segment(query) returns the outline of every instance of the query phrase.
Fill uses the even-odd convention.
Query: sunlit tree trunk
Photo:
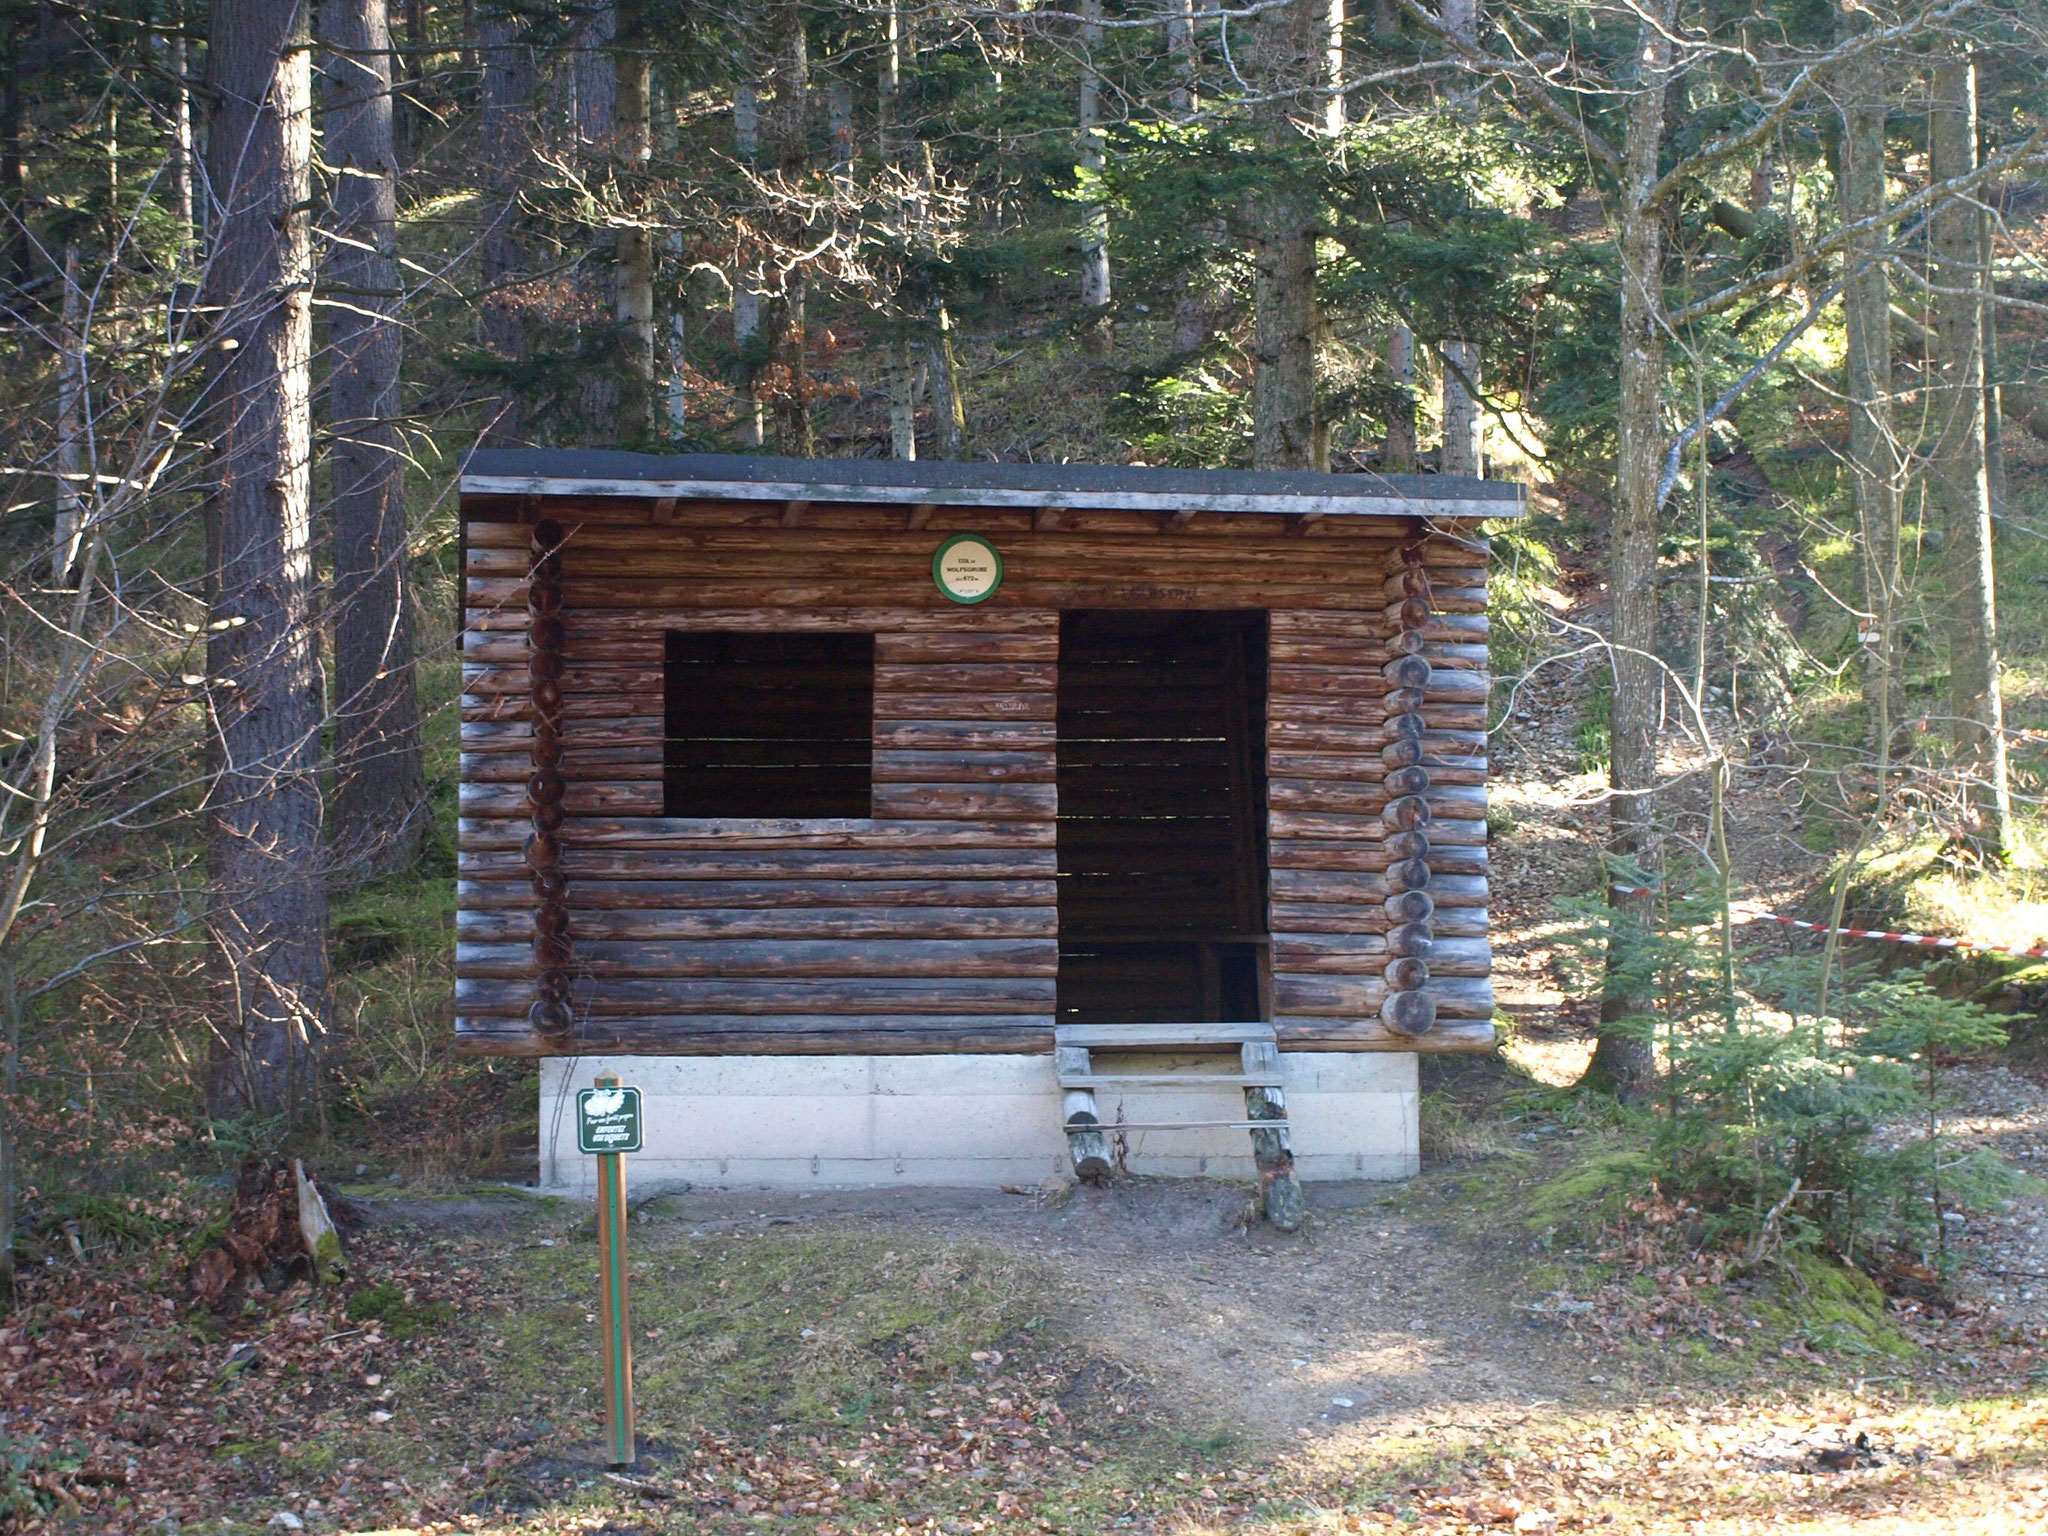
[[[386,0],[322,0],[324,160],[334,169],[331,237],[323,264],[329,318],[328,461],[334,576],[335,771],[331,842],[340,859],[377,874],[408,864],[426,821],[411,611],[404,447],[399,431],[401,338],[398,325],[397,188],[390,43]]]
[[[758,255],[743,245],[738,254],[732,281],[732,325],[739,377],[739,427],[742,446],[758,449],[765,443],[764,407],[760,392],[760,362],[761,296],[757,277]],[[757,166],[760,153],[760,118],[758,90],[750,78],[742,78],[734,93],[733,116],[736,155],[745,166]],[[741,50],[742,74],[751,67],[751,50]]]
[[[1897,664],[1896,636],[1900,581],[1901,460],[1892,417],[1890,283],[1877,254],[1887,241],[1884,230],[1878,229],[1853,241],[1843,255],[1851,274],[1843,299],[1846,336],[1845,380],[1850,410],[1850,456],[1855,482],[1864,610],[1861,683],[1869,745],[1876,751],[1903,717],[1903,688]],[[1886,205],[1885,132],[1887,97],[1882,60],[1873,55],[1844,79],[1839,199],[1843,224],[1851,226],[1877,217]]]
[[[58,430],[56,458],[55,516],[51,557],[51,584],[58,588],[71,587],[84,533],[84,475],[86,471],[82,339],[83,310],[77,246],[73,244],[65,247],[61,273],[63,285],[56,331]]]
[[[1082,338],[1087,351],[1101,355],[1113,345],[1113,323],[1107,310],[1112,298],[1107,206],[1093,202],[1085,208],[1081,233],[1080,302],[1084,312]],[[1100,176],[1105,164],[1105,146],[1101,130],[1101,82],[1095,61],[1103,40],[1100,0],[1080,0],[1083,62],[1079,93],[1080,166],[1084,180]]]
[[[1442,343],[1441,420],[1440,472],[1449,475],[1479,477],[1484,475],[1484,425],[1479,396],[1482,388],[1483,351],[1479,343],[1462,334],[1453,334]],[[1447,31],[1468,45],[1477,43],[1479,12],[1478,0],[1441,0],[1439,15]]]
[[[813,449],[808,359],[807,304],[808,275],[800,268],[786,270],[771,306],[770,355],[778,374],[773,402],[778,452],[791,456],[810,457]],[[771,141],[777,170],[798,178],[811,164],[809,97],[810,77],[806,15],[798,0],[775,0],[770,12],[775,49],[775,89]]]
[[[1662,674],[1656,662],[1658,489],[1666,438],[1663,399],[1667,368],[1662,312],[1663,228],[1659,209],[1651,204],[1665,132],[1665,105],[1671,70],[1675,0],[1651,0],[1637,32],[1637,73],[1626,114],[1621,183],[1617,193],[1621,269],[1617,481],[1609,570],[1614,683],[1611,713],[1609,853],[1619,860],[1649,863],[1655,855],[1653,794]],[[1591,1078],[1627,1099],[1649,1093],[1656,1073],[1653,1047],[1636,1029],[1613,1027],[1647,1009],[1631,925],[1647,925],[1651,914],[1648,898],[1609,887],[1609,901],[1616,917]]]
[[[1412,332],[1406,324],[1397,321],[1388,326],[1386,346],[1386,370],[1390,392],[1382,459],[1384,467],[1390,472],[1413,473],[1418,457],[1415,340]]]
[[[1974,199],[1955,199],[1939,207],[1932,218],[1933,275],[1936,284],[1933,410],[1939,435],[1929,461],[1929,487],[1942,513],[1945,537],[1946,621],[1951,676],[1950,733],[1970,781],[1973,835],[1988,856],[2007,859],[2017,851],[2008,779],[1997,626],[1985,416],[1984,331],[1986,316],[1981,208]],[[1969,174],[1977,166],[1976,66],[1968,57],[1950,56],[1937,63],[1931,75],[1930,175],[1937,183]]]
[[[213,474],[205,510],[209,549],[208,730],[214,780],[207,800],[209,968],[217,1042],[207,1093],[214,1114],[293,1115],[315,1090],[327,1030],[326,895],[319,865],[322,827],[319,763],[322,691],[315,646],[310,508],[311,22],[302,0],[213,0],[209,36],[209,182],[220,209],[203,294],[214,324],[208,396]]]

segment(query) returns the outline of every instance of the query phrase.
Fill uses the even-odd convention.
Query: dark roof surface
[[[478,449],[465,456],[461,488],[476,493],[671,496],[1005,506],[1080,506],[1256,512],[1481,517],[1518,516],[1524,492],[1516,483],[1436,476],[1174,469],[1106,465],[823,459],[698,454],[659,456],[607,451],[505,450]]]

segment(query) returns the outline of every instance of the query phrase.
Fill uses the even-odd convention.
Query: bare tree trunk
[[[1199,107],[1195,77],[1195,0],[1174,0],[1165,24],[1166,47],[1172,63],[1174,79],[1168,98],[1170,110],[1180,114],[1191,114]]]
[[[195,157],[191,92],[188,77],[188,42],[180,32],[170,40],[169,65],[175,78],[171,151],[173,198],[186,246],[190,247],[197,235],[195,216]]]
[[[1946,621],[1950,655],[1952,737],[1969,780],[1974,838],[1987,856],[2004,860],[2019,852],[2010,801],[1998,643],[1985,417],[1983,211],[1974,200],[1955,199],[1939,207],[1930,221],[1933,253],[1936,387],[1931,391],[1939,437],[1929,461],[1930,486],[1945,521]],[[1936,183],[1966,175],[1977,167],[1976,64],[1966,57],[1949,56],[1933,68],[1929,174]]]
[[[1346,98],[1342,90],[1346,67],[1345,35],[1346,15],[1346,0],[1324,0],[1324,50],[1322,84],[1327,91],[1321,115],[1324,131],[1333,137],[1341,134],[1346,126],[1347,113]]]
[[[759,388],[761,308],[755,253],[743,247],[739,252],[732,283],[732,323],[740,386],[740,433],[743,446],[759,449],[765,442],[764,410]],[[749,168],[759,163],[760,125],[758,90],[748,77],[735,87],[733,112],[736,156]],[[743,73],[751,68],[751,51],[742,51],[741,67]]]
[[[774,322],[770,332],[771,356],[778,369],[774,406],[778,453],[809,458],[813,450],[807,346],[807,274],[800,269],[785,271],[773,306]],[[798,0],[775,0],[770,13],[775,46],[775,97],[771,141],[777,169],[794,177],[808,168],[811,161],[809,100],[810,76],[806,15]]]
[[[1464,339],[1450,339],[1442,344],[1442,437],[1439,468],[1443,474],[1477,478],[1484,475],[1484,423],[1478,397],[1483,354],[1480,345]]]
[[[534,339],[531,312],[519,285],[529,263],[520,232],[519,196],[532,168],[531,114],[536,80],[533,54],[523,18],[508,5],[486,12],[476,39],[481,71],[480,138],[490,196],[490,225],[479,250],[484,291],[480,306],[481,327],[485,344],[509,371],[530,358]],[[482,442],[498,446],[516,445],[524,439],[524,403],[516,385],[508,383],[485,406]]]
[[[1476,478],[1484,475],[1484,422],[1479,399],[1482,382],[1483,354],[1481,346],[1459,331],[1442,343],[1440,471],[1445,474]],[[1477,45],[1479,8],[1476,0],[1441,0],[1439,16],[1448,31],[1467,45]]]
[[[599,4],[585,14],[575,30],[570,63],[570,85],[573,93],[572,124],[576,137],[585,147],[609,151],[617,126],[618,87],[614,49],[618,31],[618,16],[614,3]]]
[[[203,296],[215,323],[208,395],[213,472],[206,509],[209,552],[209,740],[215,777],[208,801],[210,975],[217,1037],[207,1100],[216,1114],[295,1115],[316,1092],[328,1025],[327,904],[319,867],[322,825],[319,768],[322,687],[315,645],[310,497],[311,256],[308,222],[312,139],[310,20],[303,0],[213,0],[209,37],[209,181],[220,210]]]
[[[1652,0],[1638,29],[1636,87],[1627,107],[1619,204],[1621,274],[1617,494],[1610,562],[1614,687],[1611,715],[1609,854],[1618,860],[1645,863],[1655,855],[1653,800],[1657,767],[1656,738],[1662,677],[1656,661],[1658,491],[1665,441],[1666,344],[1661,324],[1663,251],[1661,213],[1647,201],[1657,177],[1665,130],[1665,99],[1671,73],[1676,0]],[[1624,1098],[1640,1098],[1653,1088],[1656,1067],[1653,1045],[1638,1029],[1613,1027],[1647,1012],[1636,936],[1653,915],[1647,897],[1620,892],[1611,881],[1608,901],[1615,915],[1598,1043],[1587,1077]]]
[[[401,341],[395,314],[401,284],[397,256],[397,178],[387,0],[321,0],[320,24],[325,54],[324,159],[335,169],[332,240],[325,259],[325,285],[340,301],[328,310],[331,363],[328,386],[330,510],[334,544],[335,760],[332,843],[341,859],[378,874],[407,865],[427,824],[410,596],[404,445],[399,432]]]
[[[51,584],[60,589],[71,585],[80,553],[84,528],[84,392],[82,335],[83,313],[76,244],[66,245],[62,269],[63,287],[56,338],[58,354],[58,439],[56,454],[55,522],[51,561]]]
[[[1383,467],[1392,472],[1413,473],[1418,458],[1415,340],[1409,326],[1397,321],[1388,327],[1386,347],[1386,368],[1390,390],[1386,434],[1382,455]]]
[[[1114,344],[1113,322],[1107,310],[1112,298],[1107,206],[1091,202],[1084,211],[1081,238],[1080,302],[1084,312],[1082,338],[1084,348],[1093,355],[1105,354]],[[1079,94],[1079,162],[1084,182],[1099,177],[1105,166],[1105,145],[1100,129],[1100,78],[1095,67],[1095,53],[1102,46],[1101,0],[1080,0],[1083,63]]]
[[[620,228],[616,248],[616,318],[626,341],[630,392],[635,396],[625,417],[636,431],[655,431],[655,346],[654,251],[652,233],[643,226]],[[652,45],[645,6],[638,0],[628,0],[618,8],[618,44],[615,54],[617,130],[617,154],[623,179],[629,182],[628,207],[639,203],[638,188],[629,184],[646,176],[652,160]]]
[[[1315,201],[1302,179],[1275,168],[1270,186],[1253,195],[1250,216],[1253,231],[1254,295],[1253,461],[1257,468],[1327,470],[1327,438],[1319,412],[1316,343],[1321,327],[1316,288]],[[1288,4],[1263,12],[1254,24],[1258,87],[1273,99],[1259,108],[1267,145],[1278,157],[1300,150],[1290,112],[1313,87],[1323,59],[1327,0],[1289,0]]]
[[[947,307],[941,302],[935,305],[933,335],[929,347],[938,459],[959,460],[965,456],[965,410],[959,368],[952,340],[952,325]]]
[[[1862,686],[1868,743],[1878,751],[1903,716],[1903,687],[1897,663],[1897,607],[1900,595],[1901,460],[1893,422],[1889,280],[1877,256],[1886,236],[1875,230],[1850,244],[1844,258],[1852,274],[1843,298],[1846,336],[1845,379],[1850,404],[1851,446],[1862,562]],[[1882,60],[1874,56],[1858,66],[1843,82],[1843,132],[1840,156],[1840,201],[1842,222],[1850,226],[1878,217],[1888,200],[1884,158],[1887,97]]]

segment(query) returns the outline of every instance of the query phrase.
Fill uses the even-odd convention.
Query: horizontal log
[[[782,1014],[801,1012],[832,1014],[1006,1014],[1050,1012],[1054,1004],[1055,978],[1045,977],[966,978],[952,977],[613,979],[571,981],[570,1004],[578,1017],[628,1017],[656,1012],[679,1015],[705,1013]],[[457,1013],[514,1015],[530,1004],[534,992],[530,981],[495,978],[457,979]]]
[[[917,604],[886,606],[854,603],[791,608],[780,606],[622,608],[573,612],[568,619],[574,634],[637,636],[671,630],[852,632],[961,635],[1028,632],[1057,636],[1060,618],[1056,609],[964,607],[944,601],[937,607],[926,607],[921,596]]]
[[[1285,974],[1276,970],[1273,981],[1275,1015],[1362,1018],[1377,1015],[1385,996],[1385,987],[1378,977],[1337,977]],[[1482,978],[1433,977],[1425,990],[1436,1004],[1439,1018],[1490,1019],[1495,1009],[1491,982]]]
[[[625,940],[578,940],[574,945],[573,973],[592,978],[737,978],[742,977],[901,978],[1030,977],[1056,974],[1058,944],[1044,939],[875,939],[857,940],[824,939],[696,940],[686,942]],[[455,953],[458,977],[520,977],[532,974],[533,954],[529,944],[458,942]]]
[[[1269,925],[1276,943],[1283,934],[1384,934],[1392,924],[1381,902],[1318,902],[1274,900],[1269,907]],[[1487,909],[1474,907],[1439,907],[1431,920],[1431,928],[1438,937],[1486,938],[1488,934]]]
[[[875,818],[959,818],[964,820],[1049,821],[1057,814],[1058,786],[1050,783],[971,785],[952,783],[884,783],[873,786],[873,805]]]
[[[902,908],[914,913],[919,908],[1010,909],[1037,912],[1054,907],[1059,897],[1055,880],[1005,879],[672,879],[620,880],[591,878],[578,881],[568,899],[573,912],[650,910],[727,912],[739,910],[800,914],[808,910]],[[458,880],[458,908],[466,910],[531,908],[534,898],[505,881]]]
[[[1269,816],[1269,833],[1274,842],[1287,839],[1336,841],[1349,840],[1378,841],[1388,834],[1378,813],[1348,814],[1276,810]],[[1471,803],[1453,798],[1467,791],[1467,786],[1433,787],[1419,796],[1435,810],[1440,805],[1452,813],[1470,807]],[[1433,818],[1430,829],[1433,844],[1437,841]],[[1449,836],[1442,839],[1447,846],[1453,843]]]
[[[1384,935],[1338,935],[1274,934],[1272,948],[1272,965],[1275,973],[1355,975],[1377,974],[1388,958]],[[1484,977],[1491,972],[1491,946],[1485,938],[1436,937],[1426,960],[1432,977]]]
[[[979,822],[951,820],[687,818],[572,816],[564,824],[561,837],[570,849],[580,851],[603,849],[731,851],[753,849],[1013,848],[1052,845],[1055,835],[1052,826],[1039,827],[1008,821]]]
[[[877,633],[876,658],[879,664],[964,662],[971,663],[1004,662],[1057,662],[1059,649],[1057,632],[1041,631],[938,633]]]
[[[1280,1016],[1275,1020],[1276,1036],[1282,1050],[1349,1051],[1394,1051],[1427,1054],[1487,1054],[1498,1048],[1495,1029],[1489,1020],[1440,1019],[1427,1033],[1413,1037],[1397,1035],[1377,1018],[1352,1022],[1307,1017],[1295,1018]]]
[[[877,664],[874,670],[875,693],[907,694],[956,692],[972,694],[1018,693],[1050,693],[1057,687],[1059,668],[1053,663],[1009,662],[1001,663],[939,663]]]
[[[1284,850],[1276,846],[1268,880],[1274,902],[1330,902],[1362,904],[1386,899],[1387,888],[1377,873],[1319,862],[1292,864],[1279,855],[1307,854],[1312,860],[1320,850],[1314,845],[1288,845]],[[1481,876],[1447,875],[1432,879],[1429,893],[1440,910],[1447,907],[1484,907],[1487,899],[1487,880]]]
[[[859,939],[1056,939],[1059,914],[1054,906],[836,906],[718,909],[587,908],[585,891],[577,887],[570,892],[570,933],[572,941]],[[461,911],[457,915],[457,938],[478,943],[501,943],[532,940],[532,911]]]
[[[913,692],[903,691],[884,693],[876,692],[873,712],[878,723],[885,720],[1055,720],[1058,700],[1052,691],[978,694]]]
[[[570,782],[562,802],[566,813],[571,816],[619,814],[659,815],[663,804],[662,786],[658,778],[651,782]],[[532,815],[532,805],[523,779],[518,783],[468,782],[458,785],[458,805],[461,816],[476,818],[523,818]]]
[[[1330,696],[1378,698],[1386,692],[1387,684],[1377,669],[1384,659],[1369,670],[1364,666],[1275,664],[1269,670],[1269,687],[1273,696],[1325,697]]]
[[[1050,751],[904,750],[875,750],[872,760],[873,781],[878,784],[900,783],[911,784],[964,783],[978,784],[1053,783],[1057,779],[1058,756]]]
[[[767,879],[776,877],[830,879],[957,879],[977,875],[1021,879],[1050,878],[1056,873],[1054,848],[1005,850],[888,848],[857,850],[772,849],[696,850],[578,849],[572,845],[564,850],[562,870],[572,882],[600,879]],[[457,872],[472,879],[525,880],[530,873],[518,851],[460,851]]]
[[[877,1054],[1050,1054],[1054,1023],[1049,1013],[1008,1015],[917,1015],[844,1018],[816,1015],[691,1015],[585,1020],[568,1042],[552,1042],[537,1034],[523,1017],[497,1018],[457,1016],[455,1047],[461,1055],[511,1057],[569,1054],[602,1054],[679,1056]]]
[[[583,752],[564,752],[558,769],[569,782],[618,782],[660,781],[663,774],[661,745],[657,744],[643,747],[596,748]],[[459,760],[461,777],[465,783],[524,783],[532,771],[530,756],[524,751],[461,752]]]
[[[960,719],[877,720],[873,740],[878,753],[893,750],[941,750],[945,751],[1053,749],[1058,735],[1052,718],[1039,721],[998,722]]]

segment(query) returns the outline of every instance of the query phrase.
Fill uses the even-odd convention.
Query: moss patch
[[[1562,1229],[1590,1235],[1625,1213],[1627,1197],[1646,1191],[1661,1168],[1650,1154],[1638,1151],[1605,1152],[1576,1162],[1562,1173],[1535,1188],[1527,1197],[1526,1223],[1535,1230]]]

